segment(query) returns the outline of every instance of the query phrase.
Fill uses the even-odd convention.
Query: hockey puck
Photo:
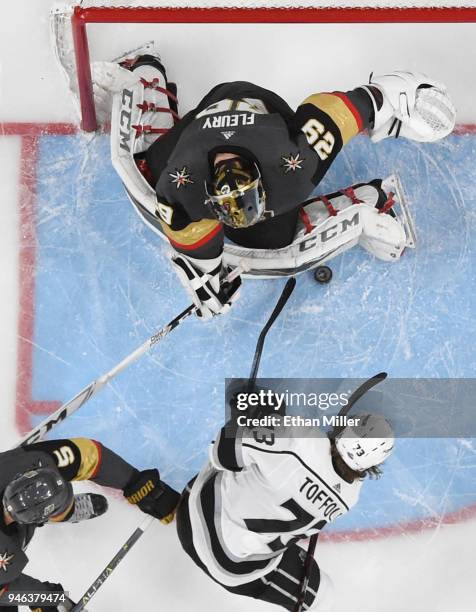
[[[314,275],[315,280],[320,283],[323,284],[329,283],[332,278],[333,274],[331,269],[327,266],[319,266],[315,268]]]

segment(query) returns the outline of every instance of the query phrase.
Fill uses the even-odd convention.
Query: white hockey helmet
[[[381,415],[361,414],[352,418],[359,419],[357,426],[346,426],[335,440],[336,449],[343,460],[350,468],[356,471],[363,471],[380,464],[390,455],[394,447],[394,433],[388,421]]]

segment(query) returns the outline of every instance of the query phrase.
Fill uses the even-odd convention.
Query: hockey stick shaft
[[[267,333],[281,312],[287,302],[295,287],[296,283],[295,277],[291,277],[287,281],[280,297],[270,317],[261,332],[258,340],[254,356],[251,370],[248,385],[248,392],[250,392],[254,387],[259,367],[264,344]]]
[[[91,599],[128,553],[134,545],[142,536],[152,524],[156,520],[152,517],[148,517],[131,535],[116,554],[107,565],[101,573],[82,596],[77,604],[72,608],[71,612],[82,612]]]
[[[183,321],[195,311],[196,307],[191,305],[155,334],[109,371],[101,376],[79,392],[76,396],[64,404],[56,411],[45,419],[30,432],[22,438],[18,445],[21,446],[28,445],[38,441],[52,429],[80,408],[103,388],[108,382],[147,352]]]
[[[304,576],[301,585],[300,593],[295,607],[293,612],[302,612],[306,596],[306,592],[308,587],[311,570],[318,538],[317,532],[310,537],[308,547],[304,564]]]
[[[112,379],[147,352],[159,342],[188,317],[198,309],[193,303],[136,349],[108,372],[92,382],[88,386],[83,389],[73,398],[61,406],[52,414],[47,417],[31,431],[23,437],[16,446],[24,446],[37,442],[41,439],[51,430],[80,408],[95,395]],[[239,266],[228,275],[227,280],[229,282],[233,280],[244,270]]]

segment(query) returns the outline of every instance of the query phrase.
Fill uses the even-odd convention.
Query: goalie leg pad
[[[155,191],[137,168],[134,155],[144,151],[157,139],[157,135],[167,132],[173,125],[178,113],[171,108],[171,100],[176,98],[168,89],[165,70],[157,58],[148,55],[139,57],[131,64],[128,70],[119,69],[122,73],[134,75],[133,82],[117,91],[113,97],[111,123],[111,155],[112,163],[123,183],[127,193],[133,204],[142,206],[152,215],[156,214],[157,201]]]
[[[346,209],[353,205],[364,203],[374,207],[379,208],[384,204],[387,198],[386,194],[381,187],[382,180],[376,179],[366,184],[357,184],[343,190],[320,198],[303,207],[305,214],[298,223],[295,240],[305,233],[308,233],[311,226],[316,226],[324,222],[329,218],[330,210],[337,211],[341,211]]]
[[[143,206],[150,214],[155,215],[157,200],[155,191],[141,173],[137,167],[134,157],[134,151],[142,145],[136,146],[137,132],[132,126],[139,123],[142,111],[138,106],[144,99],[144,85],[139,82],[132,86],[125,88],[119,93],[114,94],[113,101],[111,123],[111,160],[114,168],[123,182],[126,191],[133,204]]]
[[[158,136],[165,133],[172,128],[178,118],[177,107],[176,88],[173,87],[175,93],[171,93],[165,69],[157,57],[150,55],[143,55],[130,62],[129,69],[138,77],[143,87],[142,94],[142,101],[138,103],[138,107],[142,112],[137,121],[133,126],[137,133],[134,149],[134,153],[144,152],[156,140]]]

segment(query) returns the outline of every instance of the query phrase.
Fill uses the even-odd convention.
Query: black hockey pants
[[[278,605],[292,612],[296,604],[301,588],[301,584],[304,574],[304,562],[306,555],[306,551],[294,543],[285,551],[277,568],[260,579],[234,587],[228,586],[218,583],[230,592],[240,595],[254,598]],[[185,551],[201,569],[213,579],[207,569],[198,556],[193,545],[192,533],[188,505],[189,495],[187,489],[183,494],[178,509],[176,518],[178,535],[182,546]],[[318,564],[314,560],[306,593],[305,604],[311,606],[316,596],[320,581],[320,572]]]

